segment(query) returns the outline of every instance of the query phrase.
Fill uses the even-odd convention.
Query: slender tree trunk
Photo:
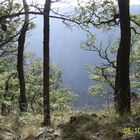
[[[50,38],[49,34],[50,30],[49,19],[50,8],[51,4],[51,0],[46,0],[44,7],[44,33],[43,52],[44,56],[43,61],[43,88],[44,92],[43,90],[44,96],[43,94],[44,98],[44,121],[43,125],[46,126],[46,125],[50,125],[51,121],[50,123],[50,103],[49,88],[50,83],[49,82],[49,70],[50,72],[49,63],[49,38]]]
[[[25,19],[23,27],[22,27],[20,35],[18,41],[18,49],[17,60],[18,58],[17,63],[17,68],[19,81],[20,87],[20,92],[19,103],[19,107],[21,112],[26,112],[27,110],[27,105],[26,96],[25,85],[24,70],[24,48],[26,33],[28,29],[29,21],[28,6],[26,0],[23,0],[23,4],[25,13],[26,13],[25,15]]]
[[[115,88],[115,92],[114,97],[115,105],[116,109],[120,116],[125,115],[123,114],[129,113],[131,112],[130,103],[130,88],[129,71],[129,63],[130,51],[131,35],[130,24],[129,15],[130,17],[129,10],[129,0],[118,0],[118,3],[120,15],[120,20],[121,38],[120,43],[117,55],[117,67],[116,71]]]

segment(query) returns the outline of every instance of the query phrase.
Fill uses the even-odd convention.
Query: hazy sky
[[[28,3],[31,3],[32,1],[36,1],[36,3],[38,3],[38,4],[44,4],[45,0],[27,0]],[[140,0],[130,0],[130,3],[132,6],[133,4],[137,4],[137,5],[140,4]],[[71,2],[71,4],[76,5],[77,2],[76,2],[76,0],[62,0],[62,1],[67,1],[68,2],[68,1]],[[65,4],[61,4],[61,6],[63,5],[63,6],[65,6]],[[58,7],[60,4],[57,4]],[[17,0],[17,1],[21,1],[21,0]],[[82,0],[83,2],[84,0]],[[99,0],[96,0],[99,1]],[[85,0],[85,1],[87,1]],[[56,5],[56,4],[55,4]]]

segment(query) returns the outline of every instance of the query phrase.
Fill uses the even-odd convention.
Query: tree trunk
[[[121,34],[121,38],[117,55],[117,66],[116,71],[115,88],[115,92],[114,97],[115,105],[116,109],[120,116],[121,116],[127,113],[130,113],[131,109],[130,106],[130,88],[129,71],[129,63],[130,51],[131,35],[130,24],[130,20],[129,15],[130,17],[129,10],[129,0],[118,0],[118,3],[120,15],[120,24]]]
[[[51,121],[50,123],[50,103],[49,88],[50,83],[49,82],[49,70],[50,72],[49,65],[49,36],[50,38],[49,34],[50,30],[49,19],[50,8],[51,4],[51,0],[46,0],[44,7],[44,33],[43,52],[44,56],[43,61],[43,90],[44,96],[43,94],[44,98],[44,120],[43,124],[44,126],[49,125],[50,125]]]
[[[21,112],[26,112],[27,110],[27,105],[26,96],[25,85],[24,70],[24,48],[26,33],[28,29],[29,21],[28,6],[26,0],[23,0],[23,4],[25,13],[26,13],[25,15],[25,19],[23,27],[22,27],[20,35],[18,41],[18,49],[17,60],[18,58],[17,63],[17,68],[19,81],[20,87],[20,91],[19,104],[19,108]]]

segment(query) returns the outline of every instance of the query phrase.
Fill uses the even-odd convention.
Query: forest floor
[[[92,112],[70,111],[64,112],[61,111],[52,113],[52,125],[48,127],[43,127],[42,128],[41,123],[43,119],[43,116],[38,114],[34,115],[30,113],[26,113],[21,115],[19,114],[14,114],[14,113],[6,117],[0,116],[0,140],[140,140],[140,102],[136,102],[138,103],[133,104],[132,110],[133,110],[131,116],[127,116],[127,115],[121,118],[111,109],[109,110],[104,110],[96,112]]]

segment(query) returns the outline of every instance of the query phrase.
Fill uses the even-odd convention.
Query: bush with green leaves
[[[27,98],[29,105],[33,112],[34,111],[42,111],[43,103],[43,67],[42,69],[43,64],[41,60],[36,57],[35,54],[29,53],[28,53],[26,57],[25,72],[26,82]],[[50,98],[51,110],[61,110],[68,109],[70,108],[72,104],[71,103],[75,101],[77,97],[77,95],[73,93],[69,87],[62,84],[62,72],[59,66],[51,64],[50,67]]]
[[[31,111],[35,113],[42,113],[43,109],[43,65],[42,60],[36,57],[36,55],[30,52],[26,52],[25,55],[24,68],[25,72],[26,88],[26,93],[28,105],[28,111]],[[0,70],[1,70],[0,77],[0,93],[1,91],[0,97],[1,95],[0,101],[1,105],[4,110],[5,111],[1,110],[1,114],[6,114],[13,110],[17,110],[19,102],[19,82],[17,76],[16,67],[16,56],[11,54],[7,58],[3,57],[0,58],[2,60],[3,58],[2,64]],[[72,102],[76,101],[77,95],[73,93],[69,87],[64,85],[62,82],[62,72],[59,66],[57,65],[52,65],[51,63],[50,68],[50,99],[51,109],[52,111],[59,110],[70,109],[72,105]]]

